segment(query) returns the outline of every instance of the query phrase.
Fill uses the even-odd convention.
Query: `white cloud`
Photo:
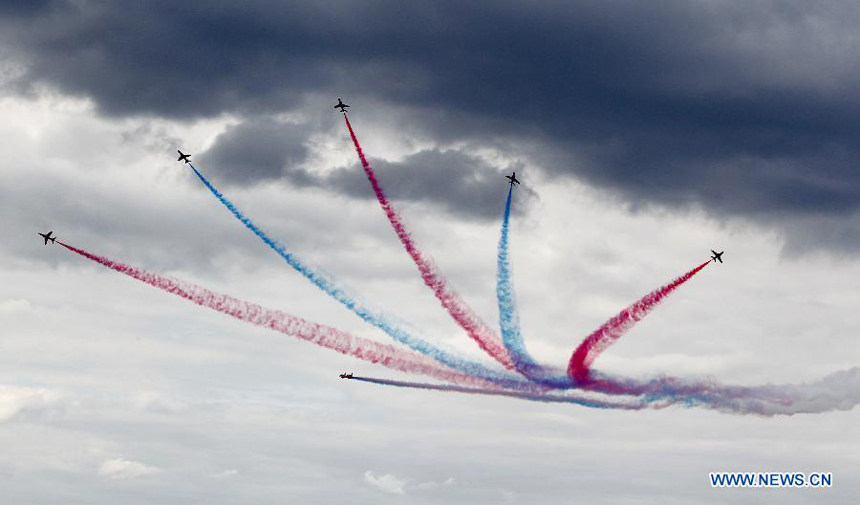
[[[42,410],[53,405],[61,398],[57,392],[42,388],[32,388],[8,386],[0,386],[0,422],[8,421],[23,411],[33,411]]]
[[[166,394],[155,391],[142,391],[132,396],[131,403],[135,408],[152,412],[171,414],[183,411],[186,407],[183,403],[172,397]]]
[[[406,482],[399,479],[393,475],[387,474],[376,476],[370,471],[365,471],[364,478],[367,483],[386,493],[401,495],[405,495],[405,491],[404,489]]]
[[[433,490],[442,487],[450,487],[455,483],[455,479],[452,477],[450,477],[441,483],[439,483],[432,481],[421,483],[416,485],[415,488],[421,490]]]
[[[159,468],[134,461],[128,460],[120,458],[105,460],[99,468],[98,473],[103,476],[118,480],[131,479],[144,476],[152,475],[161,472]]]
[[[32,310],[32,304],[26,299],[15,298],[17,299],[9,299],[0,301],[0,314],[9,314],[25,312]]]
[[[224,479],[234,477],[239,474],[239,471],[235,469],[227,469],[212,475],[213,478],[220,479]]]

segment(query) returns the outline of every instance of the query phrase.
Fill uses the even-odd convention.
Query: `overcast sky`
[[[495,326],[495,251],[507,187],[502,174],[515,170],[519,178],[511,234],[512,267],[526,346],[540,361],[561,367],[582,338],[627,304],[706,259],[709,249],[725,250],[725,264],[709,266],[597,360],[597,369],[642,379],[664,374],[746,385],[807,382],[860,364],[860,293],[860,66],[857,29],[860,9],[854,2],[354,2],[350,1],[120,2],[50,1],[0,2],[0,443],[0,495],[13,504],[177,503],[607,503],[611,504],[848,503],[860,498],[858,409],[770,418],[679,407],[657,411],[623,412],[384,387],[337,379],[338,373],[416,380],[202,309],[42,242],[35,232],[50,230],[72,245],[383,342],[390,340],[314,288],[229,215],[175,156],[179,147],[251,217],[305,261],[321,267],[369,300],[410,322],[430,341],[489,363],[425,288],[373,197],[334,102],[342,96],[366,153],[420,245],[475,311]],[[708,484],[708,471],[833,471],[834,487],[826,490],[716,490]]]

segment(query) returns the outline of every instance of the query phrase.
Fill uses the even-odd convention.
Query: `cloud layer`
[[[266,179],[305,155],[301,133],[267,123],[264,115],[310,107],[317,111],[330,109],[330,98],[342,93],[363,114],[373,114],[373,103],[411,111],[408,121],[429,143],[481,142],[518,151],[551,174],[573,176],[621,194],[632,203],[679,207],[700,206],[717,215],[739,216],[781,230],[795,250],[830,248],[854,252],[860,242],[856,221],[860,200],[860,107],[854,97],[860,75],[854,58],[860,9],[851,2],[661,3],[543,2],[538,5],[496,1],[492,8],[465,3],[446,5],[335,1],[280,4],[266,1],[178,5],[174,3],[116,4],[54,1],[2,10],[6,59],[20,69],[12,85],[22,93],[44,85],[75,96],[90,97],[105,115],[142,115],[188,119],[231,113],[250,121],[214,147],[211,156],[232,163],[235,180]],[[475,213],[474,204],[464,204],[462,211]]]

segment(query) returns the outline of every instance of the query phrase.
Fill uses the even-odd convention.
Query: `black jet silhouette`
[[[353,377],[353,373],[343,373],[339,375],[340,378],[345,379],[352,379]]]
[[[515,172],[511,172],[513,173],[509,176],[505,176],[509,181],[510,185],[512,186],[515,184],[519,185],[521,183],[516,179]]]
[[[713,250],[710,250],[713,254],[711,258],[714,262],[719,261],[720,263],[724,263],[723,262],[721,258],[724,253],[724,251],[719,252],[719,253]]]
[[[179,159],[178,157],[177,161],[184,161],[186,165],[187,164],[190,163],[190,156],[192,156],[188,154],[184,154],[179,150],[176,151],[179,153]]]
[[[49,240],[53,243],[56,243],[56,237],[52,237],[52,231],[49,231],[47,234],[41,233],[38,234],[44,238],[44,245],[48,245],[47,244]]]
[[[351,107],[348,105],[343,103],[340,96],[339,98],[338,96],[338,102],[339,103],[334,106],[335,109],[340,109],[340,112],[345,112],[345,108]]]

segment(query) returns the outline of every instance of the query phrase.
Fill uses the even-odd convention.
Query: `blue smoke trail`
[[[286,261],[289,265],[320,289],[360,317],[364,321],[380,329],[397,341],[416,351],[429,356],[445,366],[488,380],[503,386],[518,389],[528,389],[532,387],[514,375],[490,369],[481,364],[460,358],[421,339],[417,338],[398,326],[386,316],[365,306],[357,300],[356,296],[338,285],[335,281],[319,270],[308,267],[299,260],[282,245],[269,237],[266,233],[248,218],[190,163],[189,165],[201,181],[236,218]]]
[[[510,186],[508,194],[501,229],[497,258],[497,279],[496,292],[498,304],[500,327],[504,345],[506,349],[513,359],[518,370],[526,374],[538,367],[526,350],[520,331],[519,318],[514,297],[508,251],[509,222],[512,199],[513,186]]]
[[[496,292],[498,304],[500,328],[504,346],[512,358],[518,371],[531,380],[553,388],[570,388],[574,385],[571,379],[565,374],[560,371],[554,371],[534,361],[527,351],[521,335],[518,312],[513,291],[512,277],[508,250],[509,224],[512,200],[513,186],[511,186],[508,193],[502,223],[497,258],[497,279]]]

